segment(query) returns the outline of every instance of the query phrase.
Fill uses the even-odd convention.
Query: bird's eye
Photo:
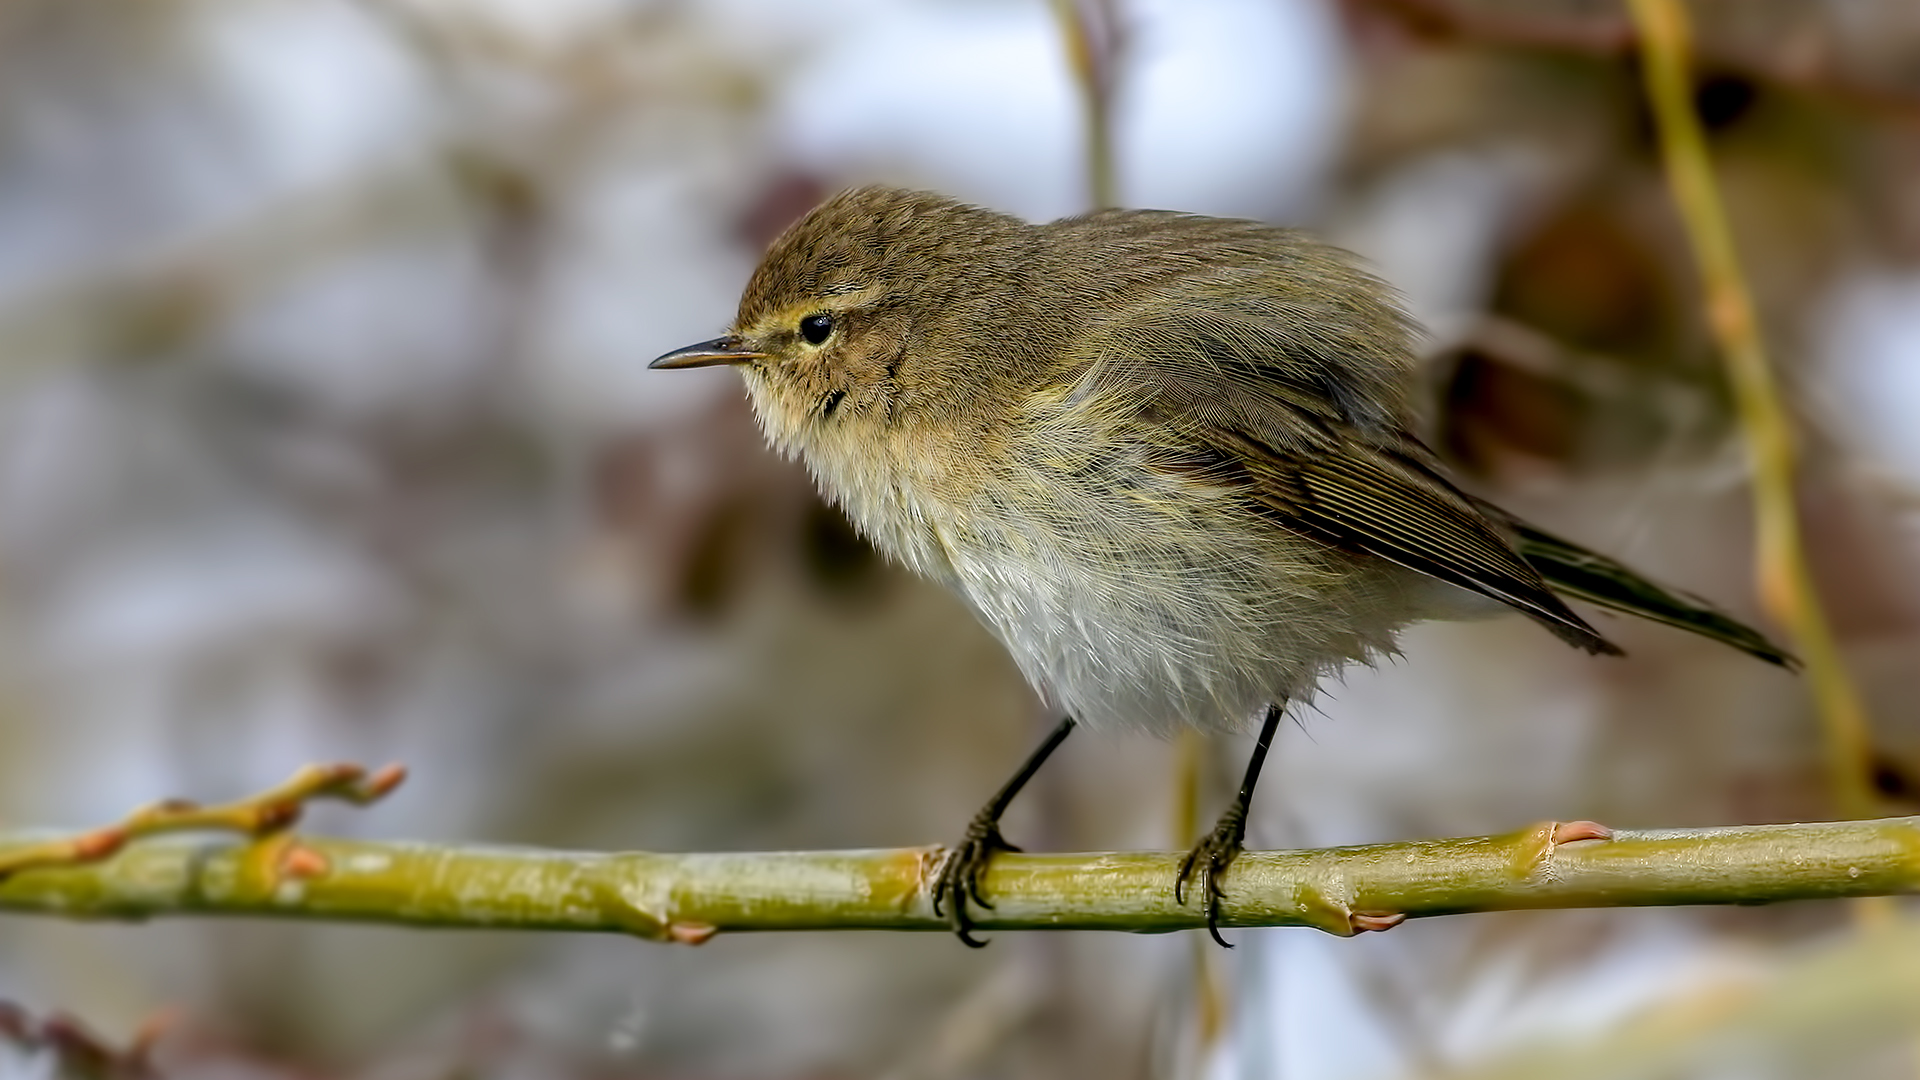
[[[814,314],[803,318],[799,324],[800,333],[804,340],[813,345],[823,344],[832,333],[833,323],[831,316],[823,314]]]

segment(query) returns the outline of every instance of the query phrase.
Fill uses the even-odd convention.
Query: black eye
[[[818,345],[824,343],[833,331],[833,321],[829,315],[815,314],[803,318],[798,325],[801,335],[809,344]]]

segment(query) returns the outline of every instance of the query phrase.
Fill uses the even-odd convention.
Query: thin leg
[[[990,911],[993,905],[980,894],[985,872],[995,852],[1022,850],[1004,840],[998,823],[1009,805],[1076,725],[1073,717],[1065,717],[1060,722],[1018,770],[973,818],[962,840],[947,853],[935,875],[933,886],[933,911],[937,915],[945,914],[949,925],[964,944],[978,949],[986,943],[971,937],[972,925],[965,906],[970,901]]]
[[[1232,947],[1219,933],[1217,923],[1223,891],[1220,881],[1225,871],[1243,850],[1247,819],[1255,786],[1284,711],[1284,705],[1276,703],[1268,705],[1256,744],[1247,766],[1239,793],[1208,836],[1202,839],[1183,859],[1175,884],[1175,903],[1184,904],[1184,885],[1197,871],[1203,883],[1209,935],[1222,947]]]

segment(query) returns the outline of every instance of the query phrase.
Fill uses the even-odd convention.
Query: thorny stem
[[[611,932],[695,944],[722,932],[817,930],[948,930],[924,887],[941,849],[713,854],[589,853],[362,841],[283,834],[258,841],[169,841],[132,845],[105,860],[40,866],[0,879],[0,911],[84,918],[140,919],[182,914],[275,916],[422,926]],[[1224,927],[1309,926],[1344,935],[1404,916],[1413,918],[1508,909],[1752,903],[1910,893],[1920,889],[1920,817],[1869,821],[1613,832],[1571,829],[1552,822],[1504,835],[1296,851],[1248,852],[1237,859],[1219,920]],[[1089,929],[1161,932],[1201,928],[1203,910],[1174,903],[1171,884],[1180,856],[1173,853],[997,855],[986,875],[996,906],[977,917],[982,930]],[[0,836],[0,857],[39,846],[39,839]]]

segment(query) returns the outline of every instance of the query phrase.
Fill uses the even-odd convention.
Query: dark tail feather
[[[1713,639],[1789,670],[1798,669],[1799,661],[1757,631],[1724,614],[1698,598],[1665,590],[1612,560],[1502,515],[1513,532],[1516,549],[1542,576],[1554,591],[1592,604],[1659,622]]]

